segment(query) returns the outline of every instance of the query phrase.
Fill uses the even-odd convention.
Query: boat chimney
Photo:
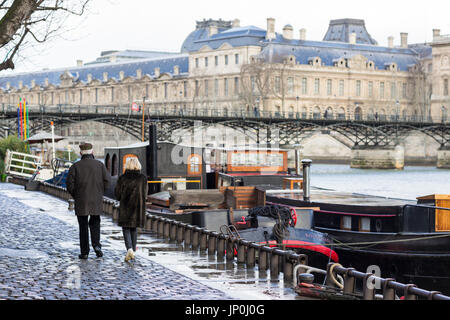
[[[149,147],[147,148],[147,152],[146,156],[147,160],[146,167],[147,165],[147,170],[148,180],[153,181],[158,180],[158,175],[157,152],[158,154],[157,147],[157,131],[156,124],[151,124],[149,127]],[[155,183],[149,184],[148,194],[151,194],[159,192],[159,184]]]
[[[304,201],[309,202],[310,202],[310,169],[312,162],[312,160],[308,159],[304,159],[303,161],[302,159],[303,175],[303,197]]]

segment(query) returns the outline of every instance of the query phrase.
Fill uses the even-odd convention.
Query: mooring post
[[[217,243],[217,257],[219,258],[223,258],[225,254],[226,248],[226,239],[224,235],[222,234],[220,235],[219,235]]]
[[[237,262],[240,263],[245,263],[245,256],[246,246],[248,246],[248,241],[240,240],[238,243],[237,258]]]
[[[258,260],[259,270],[262,271],[266,272],[268,265],[268,253],[265,249],[264,247],[261,247],[259,251],[259,262]]]
[[[211,232],[208,239],[208,253],[209,255],[213,255],[215,254],[217,245],[216,246],[218,234],[217,232]]]
[[[163,236],[165,239],[169,238],[170,228],[170,223],[168,219],[165,219],[163,229]]]
[[[365,275],[363,279],[363,299],[366,300],[374,300],[375,294],[375,286],[370,278],[374,276],[373,275],[372,273],[369,273]]]
[[[158,222],[158,230],[157,228],[158,235],[161,235],[159,236],[163,235],[164,229],[164,222],[165,218],[161,218]]]
[[[344,294],[353,294],[355,289],[355,277],[351,275],[351,272],[356,269],[352,268],[348,268],[344,275],[344,286],[343,290]]]
[[[271,276],[274,277],[278,277],[280,269],[279,270],[280,259],[280,255],[281,251],[277,249],[273,249],[271,253],[270,260],[270,266]]]
[[[200,251],[203,252],[207,249],[207,245],[208,241],[207,242],[208,237],[207,233],[206,233],[204,228],[203,227],[200,231]]]
[[[226,259],[230,261],[230,260],[234,260],[234,242],[232,238],[230,237],[228,237],[226,243]]]
[[[256,254],[255,247],[253,243],[250,243],[250,244],[247,249],[247,267],[253,267],[255,266]]]
[[[183,241],[185,226],[185,224],[183,223],[179,223],[177,227],[177,234],[176,239],[178,243],[182,243]]]
[[[199,232],[198,227],[194,227],[192,231],[192,250],[198,250],[199,244]]]
[[[185,246],[188,247],[192,244],[192,236],[193,234],[191,226],[187,225],[186,224],[184,235]]]
[[[414,284],[407,284],[405,285],[404,294],[404,299],[407,300],[418,300],[417,295],[413,294],[409,292],[412,287],[416,287],[416,285]]]
[[[389,286],[390,282],[394,281],[394,279],[390,278],[388,278],[384,280],[383,287],[383,300],[395,300],[395,289]]]

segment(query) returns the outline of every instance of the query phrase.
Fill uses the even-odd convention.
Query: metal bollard
[[[226,249],[226,240],[225,236],[221,234],[222,235],[219,235],[217,242],[217,257],[220,259],[224,257]]]
[[[209,235],[208,242],[208,254],[213,255],[215,254],[216,250],[216,246],[218,234],[217,232],[213,232]]]
[[[229,238],[228,238],[226,242],[226,259],[229,261],[234,260],[234,243],[233,239]]]
[[[247,251],[247,257],[246,264],[247,262],[247,267],[253,267],[255,266],[256,254],[255,248],[253,244],[252,243],[248,246]]]
[[[373,275],[372,273],[368,273],[363,279],[363,299],[366,300],[374,300],[375,296],[375,286],[373,285],[369,285],[369,277],[370,279]]]
[[[74,201],[73,199],[69,199],[68,202],[69,206],[68,209],[69,211],[73,211],[74,209]]]
[[[177,227],[177,232],[176,239],[178,243],[182,243],[184,239],[185,228],[185,224],[183,223],[179,223]]]
[[[146,218],[144,228],[145,231],[151,231],[152,224],[152,220],[150,216],[146,215]]]
[[[178,222],[176,221],[170,224],[170,240],[176,240],[177,234],[177,228]]]
[[[167,239],[169,238],[170,228],[170,221],[167,219],[165,219],[163,229],[163,236],[166,240]]]
[[[199,244],[199,229],[198,227],[194,227],[194,229],[192,231],[192,250],[198,250]]]
[[[417,295],[413,294],[412,294],[409,292],[410,288],[415,287],[417,286],[413,284],[407,284],[405,285],[404,294],[404,299],[407,300],[418,300]]]
[[[291,254],[289,254],[285,256],[284,267],[283,272],[284,276],[284,280],[288,280],[288,281],[292,280],[293,276],[293,274],[294,266],[296,262],[292,257],[293,255]]]
[[[163,218],[158,221],[157,231],[158,235],[163,235],[164,229],[164,222],[165,218]]]
[[[237,262],[240,263],[245,263],[246,261],[245,257],[246,255],[246,249],[248,248],[249,244],[249,242],[244,240],[240,240],[238,244],[237,255]]]
[[[354,277],[350,275],[350,271],[356,270],[353,268],[348,268],[345,274],[344,275],[344,286],[343,290],[344,294],[353,294],[355,289],[355,282],[356,284],[355,277]]]
[[[392,281],[394,281],[394,279],[390,278],[387,279],[386,278],[383,284],[383,300],[395,300],[395,289],[390,287],[389,284]]]
[[[153,231],[155,233],[159,232],[158,231],[158,217],[153,217],[151,223],[151,231]]]
[[[258,260],[259,270],[262,271],[266,271],[268,267],[268,253],[265,249],[264,247],[261,247],[259,251],[259,262]]]
[[[271,276],[274,277],[278,277],[279,273],[280,255],[280,250],[276,249],[273,249],[270,256],[270,268]]]
[[[207,245],[208,241],[207,242],[208,237],[207,233],[206,233],[204,228],[202,228],[200,232],[200,251],[203,252],[207,249]]]
[[[193,234],[191,226],[187,225],[185,229],[184,236],[184,238],[185,246],[188,247],[192,244],[192,236]]]

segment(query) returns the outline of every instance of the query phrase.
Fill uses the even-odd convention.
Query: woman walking
[[[127,251],[125,261],[129,261],[130,259],[134,259],[134,254],[136,250],[137,234],[137,228],[143,228],[145,223],[146,198],[148,190],[147,177],[141,173],[141,165],[138,159],[134,157],[126,159],[124,174],[119,177],[114,191],[116,199],[120,201],[118,225],[122,227],[125,244]]]

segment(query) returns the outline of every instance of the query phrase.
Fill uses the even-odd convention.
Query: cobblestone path
[[[88,260],[79,260],[78,231],[75,214],[66,212],[66,219],[58,219],[52,214],[51,201],[61,201],[42,194],[25,191],[23,187],[10,184],[0,183],[0,299],[142,299],[179,300],[228,300],[232,298],[221,292],[173,271],[148,259],[139,257],[131,264],[124,261],[125,249],[111,245],[102,237],[104,257],[98,259],[92,249]],[[27,203],[39,202],[45,209],[38,209],[39,205],[28,206]],[[43,199],[47,198],[49,203],[43,203]]]

